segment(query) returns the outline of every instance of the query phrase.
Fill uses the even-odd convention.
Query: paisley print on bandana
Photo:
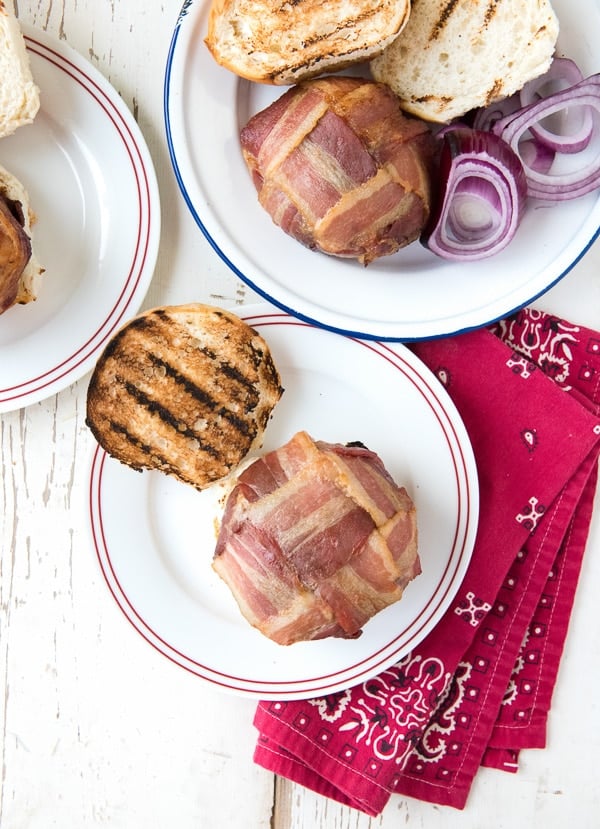
[[[430,718],[432,709],[437,707],[442,699],[447,699],[451,673],[446,670],[441,660],[436,658],[423,659],[409,654],[405,659],[354,689],[349,702],[343,695],[333,695],[325,699],[309,701],[317,708],[321,718],[331,723],[335,720],[334,709],[338,703],[346,709],[342,724],[337,727],[340,732],[346,732],[346,738],[351,738],[357,745],[364,744],[378,760],[392,762],[401,769],[421,737],[424,726]]]
[[[506,320],[499,322],[491,329],[496,333],[511,347],[539,366],[541,370],[566,390],[571,389],[568,383],[573,356],[572,346],[578,344],[580,328],[559,318],[534,309],[527,309]]]
[[[516,660],[506,691],[503,697],[501,705],[503,706],[512,705],[516,699],[518,694],[518,688],[517,684],[518,680],[518,675],[523,671],[525,664],[524,652],[527,646],[529,638],[529,632],[526,632],[519,655]]]
[[[447,688],[414,750],[415,754],[422,760],[426,762],[436,762],[446,755],[448,748],[448,739],[456,729],[457,722],[456,716],[465,695],[465,686],[472,672],[472,666],[467,662],[460,662]]]
[[[309,704],[317,707],[319,715],[322,719],[332,724],[341,717],[345,710],[351,698],[351,693],[349,689],[337,693],[331,694],[326,697],[316,698],[307,700]]]
[[[538,441],[537,433],[535,429],[532,428],[521,431],[521,437],[526,447],[530,453],[536,449]]]
[[[445,367],[441,366],[434,371],[437,377],[443,385],[447,388],[450,386],[451,380],[451,376],[449,371]]]
[[[517,352],[513,352],[511,356],[507,361],[506,365],[510,368],[512,372],[519,375],[524,379],[528,379],[536,369],[535,364]]]
[[[532,495],[527,506],[523,508],[522,512],[516,515],[516,521],[522,525],[531,532],[535,530],[540,520],[546,511],[546,507],[542,504],[540,504],[538,498]]]
[[[470,626],[475,627],[482,621],[486,614],[491,608],[492,605],[475,596],[473,592],[470,591],[466,594],[466,598],[460,601],[454,611],[458,615],[462,617]]]

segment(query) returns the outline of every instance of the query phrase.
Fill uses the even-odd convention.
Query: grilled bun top
[[[404,110],[425,120],[442,123],[463,115],[470,110],[509,96],[523,87],[526,82],[543,74],[551,64],[559,29],[558,20],[548,0],[451,0],[413,0],[409,21],[397,39],[371,62],[371,72],[376,80],[388,84],[399,97]]]
[[[14,133],[16,129],[33,121],[40,107],[39,90],[32,76],[29,60],[20,26],[12,11],[12,0],[8,3],[0,0],[0,138]]]
[[[274,2],[270,0],[213,0],[209,13],[208,32],[205,42],[217,62],[238,75],[252,81],[276,84],[290,84],[372,58],[397,36],[407,21],[410,10],[410,0],[379,0],[375,3],[364,0],[333,0],[327,3],[320,0],[296,0],[292,2]]]
[[[125,325],[111,340],[98,360],[88,387],[86,422],[100,445],[113,457],[136,470],[157,469],[201,490],[230,473],[252,449],[260,447],[268,420],[283,391],[278,373],[266,343],[258,333],[233,313],[203,304],[158,307],[142,313]]]

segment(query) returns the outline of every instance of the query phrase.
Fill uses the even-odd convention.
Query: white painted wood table
[[[77,829],[108,825],[121,829],[267,829],[389,829],[402,825],[470,829],[557,829],[566,825],[587,829],[600,825],[597,759],[600,749],[600,612],[600,523],[595,516],[550,721],[548,749],[523,753],[522,771],[516,776],[485,769],[477,777],[467,808],[461,812],[394,797],[380,817],[372,819],[276,778],[252,763],[254,702],[221,693],[153,651],[126,621],[107,590],[89,541],[85,499],[92,438],[83,421],[88,376],[51,398],[0,417],[1,472],[0,487],[0,721],[2,728],[0,829]],[[17,0],[19,18],[66,41],[98,68],[119,92],[146,136],[158,177],[164,213],[159,262],[144,306],[199,299],[232,308],[256,298],[221,262],[195,226],[179,194],[168,156],[162,116],[162,80],[167,52],[180,1],[112,0]],[[596,244],[579,265],[538,305],[600,329],[600,244]]]

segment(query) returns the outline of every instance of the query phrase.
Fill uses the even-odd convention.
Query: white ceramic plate
[[[273,225],[267,213],[260,207],[238,146],[238,131],[250,116],[284,93],[284,89],[250,84],[217,65],[203,43],[207,25],[208,0],[187,0],[174,30],[165,76],[165,118],[172,162],[183,196],[196,221],[222,259],[257,292],[280,307],[300,317],[337,330],[378,339],[418,340],[459,332],[491,322],[532,301],[565,275],[585,252],[600,231],[600,196],[598,192],[571,203],[543,209],[530,207],[514,241],[498,256],[467,265],[445,262],[415,243],[393,256],[374,261],[366,270],[359,264],[308,251]],[[561,23],[559,51],[576,59],[585,75],[600,71],[600,5],[592,0],[556,0],[553,4]]]
[[[89,504],[93,541],[107,585],[127,619],[150,644],[172,661],[220,688],[253,697],[283,699],[300,698],[326,693],[358,683],[395,662],[417,644],[441,618],[459,586],[471,556],[478,516],[478,484],[471,446],[460,417],[441,384],[406,347],[344,337],[311,325],[264,305],[242,309],[240,314],[267,339],[286,390],[267,429],[264,450],[276,448],[304,428],[315,438],[335,442],[361,441],[378,453],[397,482],[404,484],[416,503],[423,573],[408,586],[402,600],[374,617],[357,640],[331,639],[279,647],[251,627],[242,617],[231,594],[211,568],[221,486],[200,493],[160,473],[135,473],[97,448],[92,461]]]
[[[24,182],[37,218],[33,231],[36,254],[46,269],[37,301],[10,309],[0,317],[0,412],[5,412],[26,406],[54,394],[81,377],[92,365],[104,343],[119,325],[139,309],[153,274],[160,236],[160,212],[158,188],[151,158],[137,124],[119,95],[97,70],[70,47],[24,24],[23,29],[34,77],[40,88],[41,108],[33,123],[0,141],[0,163]]]

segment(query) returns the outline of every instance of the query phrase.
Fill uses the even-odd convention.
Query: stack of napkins
[[[600,446],[600,334],[530,308],[488,329],[410,346],[441,380],[462,416],[474,449],[480,482],[480,519],[475,548],[467,574],[444,618],[422,643],[398,663],[363,684],[319,699],[259,703],[254,720],[259,734],[254,758],[261,766],[371,815],[379,814],[394,792],[462,809],[480,764],[517,772],[519,749],[545,746],[547,718],[591,518]]]

